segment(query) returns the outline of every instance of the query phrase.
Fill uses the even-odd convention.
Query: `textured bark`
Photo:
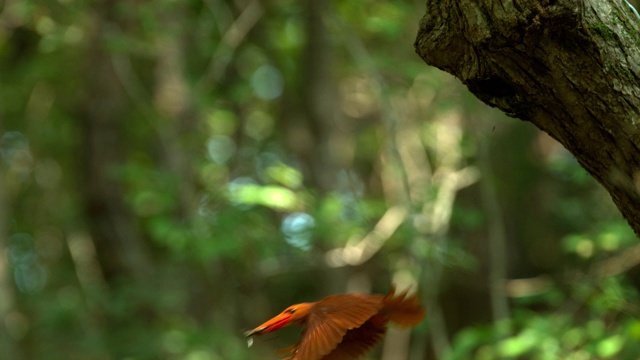
[[[416,51],[426,62],[456,76],[482,101],[520,119],[531,122],[563,144],[586,170],[609,191],[614,201],[636,233],[640,234],[640,60],[640,19],[625,0],[429,0],[415,44]]]

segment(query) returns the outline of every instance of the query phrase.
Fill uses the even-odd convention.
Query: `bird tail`
[[[383,300],[383,312],[387,315],[389,320],[399,326],[406,327],[410,327],[415,326],[423,320],[426,314],[426,310],[420,303],[420,301],[416,294],[408,295],[408,290],[398,294],[397,296],[395,293],[395,287],[393,287]]]

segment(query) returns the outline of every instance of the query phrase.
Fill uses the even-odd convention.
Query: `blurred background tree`
[[[271,351],[293,342],[297,329],[260,339],[248,350],[241,334],[291,304],[343,292],[386,292],[392,283],[419,290],[429,310],[428,320],[411,333],[392,330],[370,359],[635,359],[640,352],[639,283],[640,244],[607,195],[559,144],[530,125],[509,119],[475,100],[455,79],[422,63],[411,48],[424,3],[412,1],[264,1],[252,0],[58,1],[6,0],[0,10],[0,304],[0,347],[6,359],[147,359],[230,360],[277,358]]]

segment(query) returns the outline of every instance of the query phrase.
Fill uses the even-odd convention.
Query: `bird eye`
[[[290,308],[292,309],[287,309],[286,312],[292,314],[296,312],[296,308]]]

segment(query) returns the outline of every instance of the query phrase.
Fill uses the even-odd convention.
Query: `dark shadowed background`
[[[528,123],[510,118],[476,101],[456,79],[424,64],[414,52],[413,43],[425,1],[265,1],[253,0],[59,1],[6,0],[0,6],[0,348],[5,359],[165,359],[210,360],[277,359],[273,351],[296,341],[297,328],[259,337],[249,349],[242,334],[294,303],[316,300],[333,293],[356,292],[387,293],[392,283],[417,290],[428,308],[427,320],[411,332],[392,330],[368,359],[636,359],[640,349],[640,268],[640,244],[607,195],[560,145]]]

